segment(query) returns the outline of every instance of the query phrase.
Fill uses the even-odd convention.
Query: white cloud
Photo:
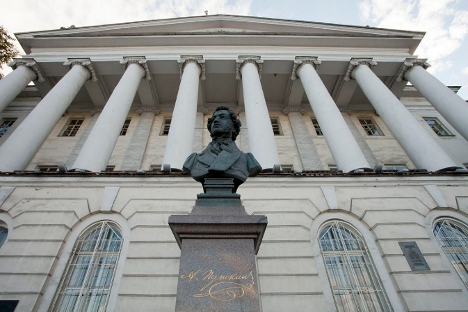
[[[454,0],[362,0],[360,4],[360,10],[362,22],[378,27],[397,29],[410,30],[426,31],[425,37],[415,53],[416,54],[429,59],[429,62],[433,65],[429,71],[436,72],[440,69],[452,66],[451,62],[444,60],[444,59],[458,49],[462,44],[468,32],[468,10],[462,10],[456,6],[460,3]]]

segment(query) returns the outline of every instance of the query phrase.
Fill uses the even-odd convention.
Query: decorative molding
[[[180,80],[182,77],[182,75],[185,67],[187,63],[192,62],[193,62],[198,65],[201,71],[200,76],[201,81],[206,79],[205,72],[205,60],[203,59],[203,55],[180,55],[180,59],[177,61],[179,65],[180,75]]]
[[[291,78],[291,80],[296,80],[300,78],[297,76],[297,72],[302,65],[306,64],[310,64],[314,67],[315,71],[321,63],[317,56],[296,56],[294,62]]]
[[[339,111],[343,113],[345,113],[349,115],[353,114],[355,111],[353,110],[348,109],[344,108],[339,108]]]
[[[297,112],[301,114],[302,116],[305,112],[305,110],[300,108],[301,107],[288,107],[290,106],[286,107],[283,111],[283,112],[285,115],[289,115],[289,113],[293,112]]]
[[[102,108],[100,109],[95,109],[90,111],[90,114],[93,116],[98,113],[101,113],[103,109]]]
[[[346,72],[345,77],[344,75],[344,80],[347,81],[351,80],[351,74],[352,72],[357,66],[362,65],[373,66],[377,65],[377,62],[372,60],[372,58],[351,58],[350,63]]]
[[[427,59],[413,59],[407,58],[403,63],[403,64],[397,75],[396,81],[399,82],[403,82],[401,81],[406,80],[404,76],[408,69],[412,68],[414,66],[421,66],[425,69],[426,69],[431,66],[428,62],[427,64]]]
[[[64,62],[63,65],[71,67],[70,68],[70,69],[75,65],[79,65],[85,67],[88,71],[90,74],[90,80],[94,82],[98,81],[97,76],[94,69],[90,59],[86,58],[68,58],[68,61]]]
[[[144,113],[152,113],[156,116],[160,114],[160,113],[159,109],[155,108],[141,108],[137,110],[136,111],[138,115],[140,115]]]
[[[239,80],[242,78],[241,71],[242,66],[246,64],[247,63],[252,63],[257,66],[259,77],[261,80],[263,61],[260,56],[239,56],[237,60],[236,61],[236,79]]]
[[[45,81],[44,77],[41,72],[36,61],[32,58],[13,58],[13,60],[8,63],[8,66],[12,67],[14,71],[18,66],[24,66],[28,67],[36,73],[36,80],[39,82],[43,82]]]
[[[145,80],[151,80],[151,75],[148,67],[146,58],[143,56],[124,56],[122,61],[121,59],[120,64],[125,65],[125,69],[127,69],[130,64],[136,64],[141,65],[145,72]]]
[[[210,110],[203,106],[198,106],[197,108],[197,112],[199,112],[203,114],[204,115],[208,114]]]

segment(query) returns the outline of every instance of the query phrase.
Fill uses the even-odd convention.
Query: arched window
[[[5,242],[8,235],[8,228],[4,225],[2,221],[0,219],[0,249],[4,243]]]
[[[325,224],[320,231],[319,240],[321,252],[323,257],[336,306],[338,311],[393,311],[375,267],[371,259],[366,245],[362,237],[357,230],[345,223],[337,220],[334,220]]]
[[[438,242],[459,275],[466,287],[468,288],[468,227],[460,222],[451,219],[445,218],[443,219],[438,219],[434,226],[433,232]]]
[[[52,305],[52,311],[57,312],[65,312],[69,311],[78,312],[98,312],[105,311],[113,281],[123,241],[120,229],[113,222],[107,221],[100,221],[87,228],[78,238],[73,249],[70,259],[60,283]]]

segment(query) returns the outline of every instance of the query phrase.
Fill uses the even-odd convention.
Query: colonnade
[[[404,106],[370,69],[377,64],[371,59],[351,59],[344,80],[354,79],[417,168],[433,171],[453,169],[458,166],[433,139]],[[71,70],[60,80],[0,147],[0,171],[24,170],[87,80],[97,80],[90,59],[71,59],[65,63]],[[121,62],[126,66],[125,72],[103,109],[71,169],[81,169],[91,171],[103,171],[107,165],[140,83],[141,79],[151,79],[145,57],[125,57]],[[326,141],[339,169],[348,172],[357,169],[371,170],[369,164],[339,110],[316,71],[320,61],[315,57],[297,57],[294,63],[292,79],[300,79],[312,109],[319,123]],[[180,59],[181,79],[163,159],[163,167],[180,169],[186,157],[193,151],[194,131],[196,121],[199,84],[205,73],[203,56],[187,56]],[[276,144],[260,79],[263,61],[258,57],[238,57],[235,77],[242,80],[245,115],[248,131],[249,148],[264,168],[272,168],[280,163]],[[414,59],[408,59],[396,78],[409,80],[421,93],[459,133],[468,140],[468,104],[425,70],[427,63]],[[33,80],[44,80],[34,59],[25,59],[14,64],[15,70],[0,81],[0,112]]]

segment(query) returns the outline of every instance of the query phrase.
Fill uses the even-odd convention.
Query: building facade
[[[468,103],[456,95],[457,87],[446,87],[425,70],[430,65],[413,54],[425,33],[320,23],[224,15],[214,15],[15,34],[27,55],[12,61],[13,72],[0,81],[0,303],[12,311],[174,311],[176,296],[180,250],[167,223],[168,215],[189,213],[202,186],[180,171],[185,158],[193,152],[203,150],[211,140],[205,124],[217,105],[226,105],[237,113],[243,125],[236,144],[244,151],[252,152],[265,170],[237,190],[248,213],[267,215],[269,223],[257,257],[259,294],[262,311],[468,311],[468,122]]]

